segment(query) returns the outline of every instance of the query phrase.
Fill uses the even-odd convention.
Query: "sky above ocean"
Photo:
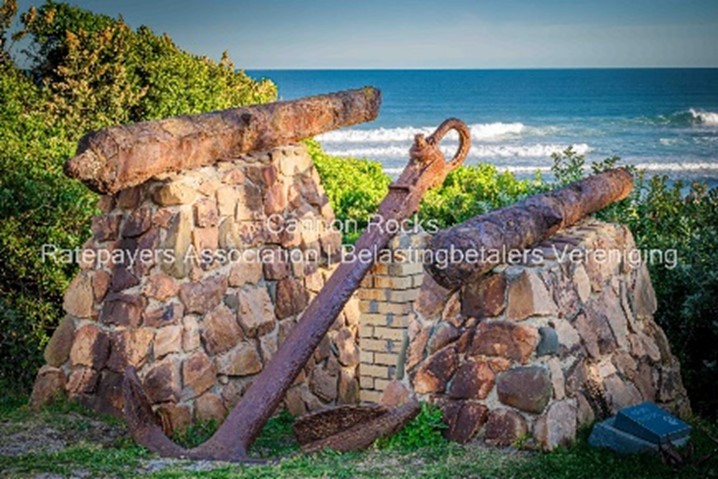
[[[167,32],[183,49],[218,59],[226,49],[239,67],[251,69],[366,68],[486,68],[718,66],[718,0],[510,0],[474,0],[414,1],[260,0],[219,1],[173,0],[124,0],[118,3],[99,0],[70,0],[69,3],[113,16],[121,15],[133,28],[145,24],[160,33]],[[41,0],[18,0],[22,11]]]

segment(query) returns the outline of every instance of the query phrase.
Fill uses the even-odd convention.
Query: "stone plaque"
[[[678,441],[689,436],[692,428],[680,419],[668,413],[653,403],[647,402],[622,409],[618,412],[614,424],[615,428],[655,444],[664,444]]]

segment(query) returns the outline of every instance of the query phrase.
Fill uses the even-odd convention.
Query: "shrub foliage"
[[[42,261],[42,244],[54,244],[62,248],[78,248],[89,235],[90,218],[94,213],[97,196],[82,185],[65,177],[62,172],[63,162],[73,154],[79,137],[86,132],[110,125],[184,114],[195,113],[269,101],[276,97],[276,87],[268,80],[255,81],[242,72],[236,72],[226,55],[218,62],[181,51],[167,35],[158,36],[145,26],[133,31],[122,20],[96,14],[62,3],[48,2],[38,9],[32,8],[22,15],[21,29],[13,38],[25,37],[31,41],[23,59],[30,67],[24,71],[16,65],[9,50],[8,30],[17,11],[16,2],[5,0],[0,8],[0,46],[4,47],[0,57],[0,196],[0,248],[3,258],[0,268],[0,380],[26,386],[34,375],[44,344],[60,317],[63,292],[75,271],[75,266]]]
[[[316,167],[336,217],[338,224],[345,225],[343,230],[345,242],[353,243],[375,213],[380,202],[388,191],[388,186],[391,181],[390,177],[385,174],[379,163],[363,159],[331,156],[325,153],[317,141],[309,140],[305,142]]]

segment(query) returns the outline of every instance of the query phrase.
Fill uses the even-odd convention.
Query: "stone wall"
[[[160,178],[100,199],[103,214],[93,219],[91,239],[83,246],[86,256],[65,295],[64,308],[67,314],[50,341],[45,352],[46,364],[38,374],[32,402],[41,403],[54,393],[62,392],[100,410],[117,413],[122,405],[120,386],[125,367],[136,366],[150,399],[172,427],[181,427],[196,419],[222,419],[273,354],[329,276],[341,239],[338,232],[326,227],[335,219],[310,158],[302,145],[283,147]],[[358,401],[358,301],[352,299],[287,395],[285,403],[291,413],[300,414],[336,401],[353,402]],[[102,251],[125,252],[120,261],[93,261],[89,255]],[[229,262],[217,255],[202,257],[202,252],[234,253]],[[126,253],[138,254],[134,262]]]
[[[620,407],[651,400],[683,416],[690,411],[677,360],[672,355],[664,333],[652,319],[657,305],[645,263],[635,260],[635,244],[628,228],[587,219],[578,225],[556,235],[536,248],[540,255],[500,267],[452,292],[437,285],[428,274],[408,281],[399,276],[377,282],[383,271],[402,271],[398,265],[378,266],[359,294],[362,299],[361,341],[362,353],[361,376],[362,397],[373,398],[395,371],[408,373],[403,379],[422,399],[441,406],[448,426],[447,436],[462,443],[476,437],[491,445],[504,446],[527,440],[549,450],[574,439],[578,427],[617,411]],[[410,308],[391,300],[401,293],[413,290],[418,283],[422,286]],[[408,321],[408,349],[397,352],[400,326]],[[389,307],[400,309],[399,321],[389,313]],[[609,253],[605,259],[600,251]]]

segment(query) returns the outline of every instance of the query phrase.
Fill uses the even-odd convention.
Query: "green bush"
[[[46,97],[25,75],[9,65],[0,66],[0,96],[4,100],[0,105],[0,143],[3,147],[0,157],[0,250],[3,254],[0,274],[0,379],[12,379],[27,384],[37,367],[39,355],[47,337],[57,323],[63,293],[74,270],[72,266],[42,262],[40,253],[43,243],[76,246],[89,234],[89,216],[93,210],[94,198],[82,185],[66,180],[61,172],[62,159],[71,156],[74,146],[67,138],[67,129],[61,120],[55,120],[44,108]]]
[[[97,196],[77,181],[70,180],[62,174],[62,165],[74,152],[80,136],[88,131],[110,125],[168,116],[201,112],[274,100],[277,88],[268,80],[255,81],[242,72],[236,72],[226,56],[219,62],[192,55],[179,49],[168,36],[156,36],[146,26],[133,31],[123,21],[92,13],[63,3],[48,2],[38,9],[32,8],[22,16],[22,28],[16,36],[29,38],[30,70],[23,71],[12,62],[9,52],[0,53],[0,177],[0,250],[3,256],[0,272],[0,383],[26,387],[40,363],[42,348],[60,318],[63,292],[76,270],[76,266],[41,261],[42,244],[54,244],[64,248],[77,248],[90,234],[90,218],[94,213]],[[7,0],[0,9],[0,45],[7,46],[7,28],[16,12]]]
[[[519,180],[510,172],[499,172],[496,167],[490,164],[479,164],[474,166],[463,166],[451,172],[440,187],[428,191],[425,195],[420,208],[419,216],[425,223],[432,219],[438,227],[445,228],[494,209],[510,205],[523,198],[540,190],[542,183],[541,179],[538,175],[532,180]]]
[[[377,447],[381,449],[400,450],[415,450],[421,448],[438,446],[447,442],[442,433],[447,427],[443,420],[441,410],[437,406],[424,403],[418,415],[403,428],[395,434],[386,438],[382,438],[377,441]]]
[[[432,226],[444,228],[499,207],[507,206],[545,187],[539,176],[532,180],[519,180],[509,172],[500,172],[491,164],[481,164],[474,166],[463,166],[451,172],[442,185],[425,193],[417,217],[426,224],[430,219]],[[366,225],[368,220],[376,211],[379,203],[387,193],[391,178],[384,173],[380,163],[370,160],[327,155],[316,140],[307,140],[306,143],[337,219],[343,222],[355,222],[360,226],[359,230],[345,234],[344,242],[353,243]]]
[[[392,180],[383,171],[381,164],[370,160],[332,156],[325,153],[317,141],[307,140],[306,145],[315,165],[337,220],[343,224],[355,223],[358,227],[354,230],[351,226],[344,230],[344,242],[353,243],[375,213],[380,202],[388,192],[388,186]]]

